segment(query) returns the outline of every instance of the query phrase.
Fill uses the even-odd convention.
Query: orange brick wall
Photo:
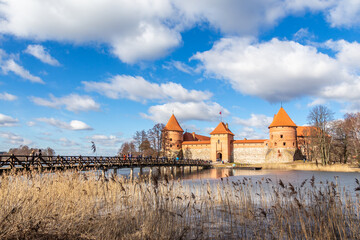
[[[296,128],[294,127],[271,127],[269,131],[270,138],[269,141],[269,147],[272,148],[296,148],[297,146],[296,132]]]

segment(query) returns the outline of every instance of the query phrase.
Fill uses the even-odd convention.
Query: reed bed
[[[360,239],[360,198],[358,193],[360,185],[356,179],[358,188],[348,191],[338,186],[335,182],[317,183],[314,177],[305,181],[299,186],[269,179],[254,182],[246,177],[236,182],[227,178],[215,183],[203,182],[194,183],[178,181],[169,181],[167,177],[160,179],[156,176],[149,179],[136,179],[132,181],[119,176],[113,175],[107,178],[93,173],[68,172],[18,174],[14,173],[0,175],[0,239]]]

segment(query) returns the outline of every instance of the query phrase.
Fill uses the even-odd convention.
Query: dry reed
[[[347,192],[332,182],[315,185],[315,179],[310,179],[297,186],[280,181],[275,183],[270,179],[265,179],[255,182],[247,178],[237,181],[222,179],[219,183],[213,184],[202,182],[192,184],[153,177],[151,181],[136,179],[132,181],[113,175],[108,178],[101,177],[93,173],[64,172],[42,174],[3,174],[0,179],[0,239],[357,239],[360,235],[360,197],[351,192]]]

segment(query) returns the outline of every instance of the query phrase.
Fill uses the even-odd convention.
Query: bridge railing
[[[92,168],[115,167],[135,167],[158,166],[200,166],[207,167],[211,165],[210,161],[208,161],[197,159],[178,159],[162,157],[134,157],[112,156],[78,156],[62,156],[24,155],[0,155],[0,169],[10,169],[21,168],[25,169],[38,168],[80,168],[80,169],[92,167]]]

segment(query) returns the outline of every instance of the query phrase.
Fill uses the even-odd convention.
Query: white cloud
[[[236,138],[237,137],[241,139],[245,139],[243,138],[250,139],[268,139],[269,136],[268,133],[262,133],[257,131],[253,128],[249,127],[244,127],[240,132],[236,134]]]
[[[48,53],[42,45],[28,45],[27,49],[24,52],[29,54],[35,57],[41,61],[50,65],[55,66],[60,66],[60,63]]]
[[[3,62],[1,67],[4,73],[7,74],[8,72],[12,72],[17,75],[23,78],[24,79],[28,80],[31,82],[44,84],[43,80],[39,77],[32,75],[29,71],[25,69],[14,61],[13,59],[6,60],[8,61]]]
[[[163,65],[163,68],[171,70],[174,68],[182,72],[189,74],[193,74],[196,70],[182,62],[178,61],[171,61]]]
[[[197,101],[208,100],[212,95],[211,93],[206,91],[188,90],[181,85],[173,82],[163,83],[162,84],[152,83],[139,76],[134,77],[126,75],[117,75],[110,79],[106,82],[81,82],[84,84],[86,91],[94,91],[104,95],[110,98],[115,99],[124,98],[136,101],[157,100],[184,101]]]
[[[47,100],[43,98],[35,97],[30,97],[31,101],[38,105],[43,106],[54,108],[59,108],[64,105],[66,109],[73,112],[88,111],[92,110],[97,111],[100,109],[100,105],[93,100],[90,96],[81,96],[77,94],[70,94],[70,95],[59,98],[56,97],[50,94],[50,100]]]
[[[64,129],[69,130],[93,130],[93,128],[92,128],[85,123],[81,121],[77,120],[73,120],[69,123],[52,118],[38,118],[37,121],[44,122],[53,126]]]
[[[18,122],[18,120],[6,115],[0,113],[0,127],[10,127],[16,125]]]
[[[173,110],[176,116],[179,121],[193,120],[212,121],[220,121],[220,117],[219,112],[222,112],[222,115],[225,117],[229,115],[229,111],[217,103],[215,102],[189,102],[185,103],[177,102],[165,103],[167,104],[151,106],[148,111],[148,114],[142,113],[141,114],[142,117],[153,120],[154,122],[161,123],[166,123],[170,117]]]
[[[114,147],[119,146],[117,145],[123,141],[123,140],[118,138],[117,136],[112,135],[106,136],[108,135],[94,135],[90,137],[88,137],[88,139],[94,141],[96,145],[97,144],[105,146],[110,146]]]
[[[274,118],[261,114],[251,114],[251,117],[248,119],[243,119],[236,117],[233,118],[233,122],[236,124],[239,124],[248,127],[254,127],[263,129],[267,129],[267,128],[271,123],[273,119]]]
[[[0,132],[0,137],[6,139],[10,144],[17,145],[28,145],[32,144],[32,141],[28,140],[29,139],[24,139],[24,138],[16,134],[9,132]]]
[[[79,144],[77,142],[70,140],[66,138],[61,138],[57,141],[59,141],[63,147],[68,147],[79,146]]]
[[[2,93],[0,93],[0,100],[11,101],[13,101],[17,99],[17,96],[4,92]]]
[[[0,24],[0,33],[13,35],[22,38],[40,41],[53,40],[77,44],[94,43],[103,43],[110,47],[111,52],[124,62],[133,63],[143,60],[152,60],[163,56],[173,49],[181,44],[181,32],[195,26],[208,24],[212,27],[226,34],[255,35],[262,29],[272,27],[278,23],[281,19],[289,15],[310,11],[323,12],[332,26],[357,26],[359,22],[359,4],[357,0],[254,0],[250,1],[228,0],[150,0],[146,1],[134,0],[93,0],[90,5],[87,0],[66,1],[49,0],[45,2],[38,0],[3,0],[0,5],[0,13],[2,17]]]
[[[338,52],[335,57],[331,57],[318,51],[314,46],[302,45],[293,41],[281,41],[277,39],[272,39],[271,41],[259,43],[253,39],[245,38],[223,38],[219,42],[215,43],[212,49],[202,53],[198,53],[192,58],[201,61],[201,66],[208,75],[218,78],[230,83],[234,89],[244,94],[257,96],[271,102],[291,100],[298,97],[307,96],[344,101],[351,101],[360,100],[359,92],[360,90],[360,81],[356,66],[360,53],[360,48],[358,43],[349,43],[342,41],[332,44],[334,51],[336,46]],[[324,45],[331,46],[330,41]]]
[[[83,43],[96,42],[105,43],[109,45],[113,53],[123,61],[128,63],[132,63],[141,60],[153,59],[162,56],[181,42],[181,35],[171,27],[171,22],[167,20],[175,13],[169,0],[130,1],[128,0],[93,0],[90,5],[87,0],[65,1],[50,0],[45,2],[37,0],[4,0],[0,6],[0,10],[2,17],[0,24],[0,33],[11,34],[21,38],[41,40],[41,41],[50,40],[72,42],[78,44]]]
[[[359,26],[360,24],[360,1],[356,0],[339,0],[341,1],[336,1],[337,3],[334,7],[330,9],[328,15],[327,13],[327,18],[329,22],[330,22],[332,27],[348,27]]]
[[[30,127],[37,125],[36,124],[36,122],[32,121],[28,121],[26,124]]]

